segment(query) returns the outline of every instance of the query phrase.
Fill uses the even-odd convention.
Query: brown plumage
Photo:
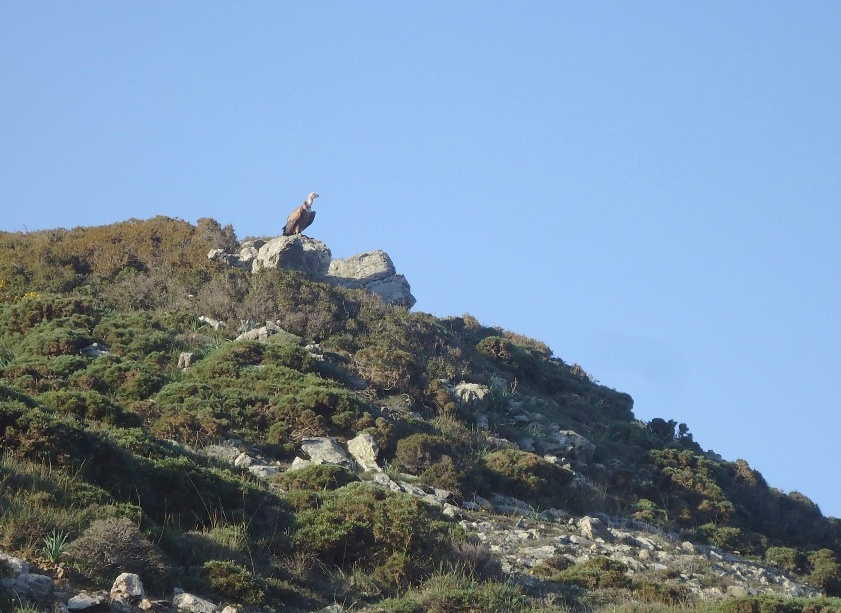
[[[319,197],[318,193],[312,192],[304,203],[295,209],[289,216],[283,230],[283,236],[290,236],[302,233],[314,220],[316,212],[311,210],[312,205],[315,198]]]

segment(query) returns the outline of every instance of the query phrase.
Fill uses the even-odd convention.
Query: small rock
[[[220,613],[219,607],[211,602],[188,593],[181,593],[175,595],[173,599],[173,604],[177,610],[186,613]]]
[[[73,612],[93,613],[103,611],[107,611],[109,607],[108,603],[108,599],[104,593],[91,594],[87,592],[82,592],[68,600],[67,605],[68,611]]]
[[[124,598],[132,602],[142,600],[145,596],[144,588],[141,579],[137,574],[129,573],[121,573],[115,580],[112,586],[110,593],[112,599]]]

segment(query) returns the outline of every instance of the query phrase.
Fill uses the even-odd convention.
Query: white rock
[[[348,451],[362,469],[368,471],[380,471],[382,470],[377,463],[377,456],[379,452],[379,448],[373,436],[368,433],[360,433],[354,438],[348,441],[347,445]]]
[[[101,593],[93,594],[82,592],[72,597],[67,601],[67,607],[69,611],[85,611],[89,609],[95,609],[100,607],[107,599],[106,595]]]
[[[183,593],[174,595],[173,604],[177,610],[186,613],[220,613],[220,608],[211,602],[188,593]]]
[[[125,598],[131,601],[144,599],[145,595],[144,587],[140,578],[137,574],[129,573],[121,573],[115,580],[112,586],[110,593],[112,599],[117,598]]]
[[[355,471],[357,467],[356,463],[350,459],[345,451],[335,439],[326,437],[313,437],[303,439],[301,443],[301,450],[308,455],[311,461],[316,464],[327,464],[340,466],[349,470]]]

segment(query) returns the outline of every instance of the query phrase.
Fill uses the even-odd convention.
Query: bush
[[[719,608],[720,613],[800,613],[803,609],[803,602],[795,599],[787,599],[771,596],[748,596],[731,600],[723,603]]]
[[[257,577],[244,567],[228,560],[212,560],[205,563],[202,568],[202,576],[210,585],[213,590],[222,595],[244,604],[253,605],[263,604],[266,596],[266,583],[261,578]]]
[[[110,581],[121,572],[130,572],[138,574],[153,584],[165,583],[170,568],[161,551],[130,521],[124,518],[110,518],[93,522],[80,537],[67,546],[67,554],[90,579],[102,581]]]
[[[449,457],[454,451],[448,441],[441,436],[423,433],[416,433],[401,439],[397,444],[396,459],[402,470],[414,475],[419,475],[435,464],[439,463],[445,456]]]
[[[289,491],[296,490],[306,490],[316,492],[321,492],[333,490],[340,488],[359,479],[348,471],[338,466],[322,464],[323,465],[311,465],[299,470],[284,473],[275,478],[275,484]]]
[[[361,483],[352,483],[339,489],[321,494],[316,507],[298,513],[298,526],[294,539],[300,547],[317,555],[326,562],[343,567],[359,565],[366,569],[380,572],[380,579],[391,585],[398,585],[419,579],[430,572],[449,555],[451,528],[436,509],[411,496],[387,491]]]
[[[591,590],[606,588],[627,588],[631,586],[631,581],[627,575],[627,567],[622,563],[603,556],[598,556],[568,568],[556,574],[552,579],[566,585],[574,585]]]
[[[807,582],[824,590],[827,595],[836,596],[841,595],[841,566],[838,562],[835,553],[829,549],[822,549],[817,551],[811,552],[808,556],[808,564],[810,572],[806,579]]]
[[[491,490],[522,499],[536,505],[551,507],[560,506],[567,498],[565,490],[567,485],[573,478],[571,473],[531,453],[517,450],[507,449],[490,453],[482,459],[487,482]]]
[[[782,570],[790,572],[799,572],[803,567],[805,560],[803,554],[792,548],[786,547],[769,547],[765,553],[765,559]]]

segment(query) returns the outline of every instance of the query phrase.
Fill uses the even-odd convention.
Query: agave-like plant
[[[43,537],[44,546],[41,551],[47,559],[53,564],[57,564],[66,553],[66,549],[68,534],[54,529],[52,534]]]

